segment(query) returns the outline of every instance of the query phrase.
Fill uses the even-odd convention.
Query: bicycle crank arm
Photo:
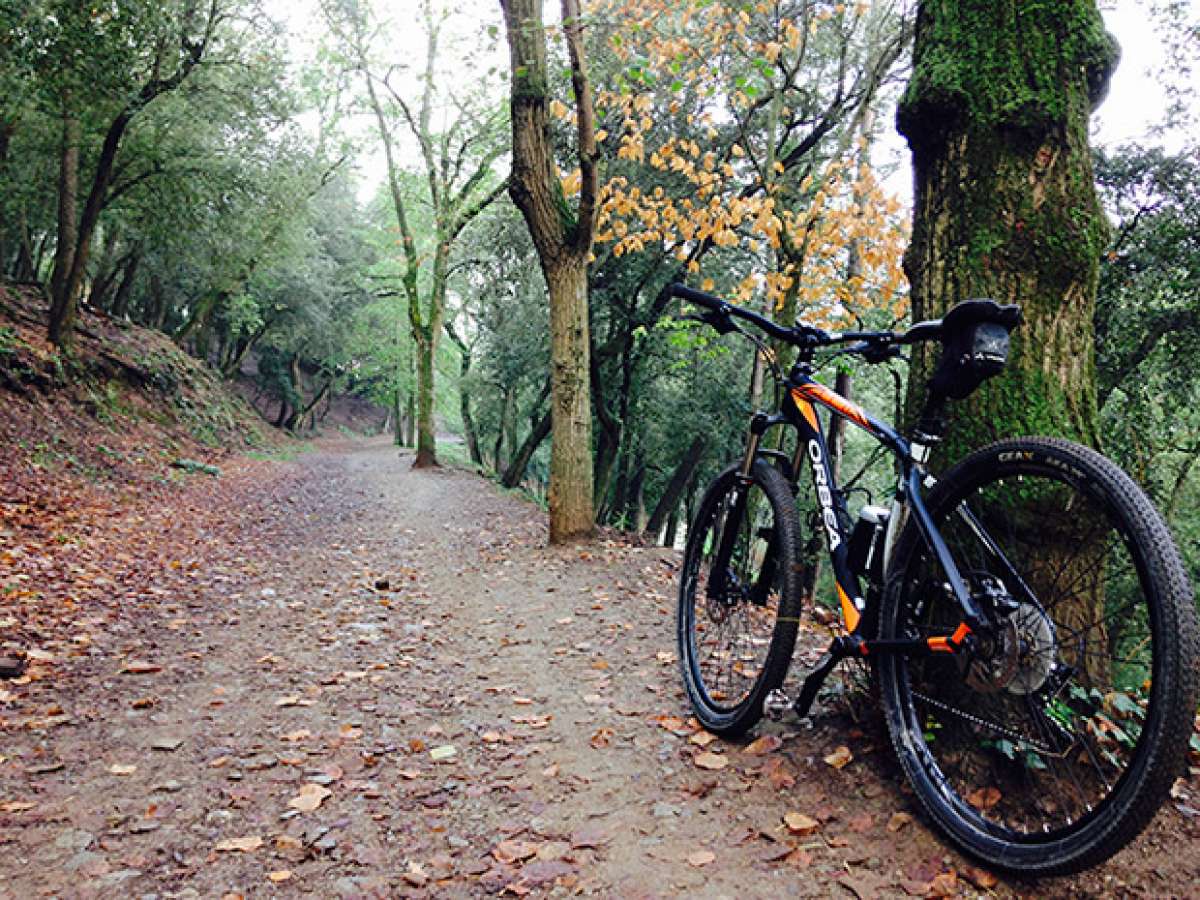
[[[930,656],[936,653],[954,653],[959,651],[962,640],[955,642],[949,638],[935,639],[936,644],[927,639],[884,639],[865,641],[855,635],[837,636],[804,679],[800,692],[794,700],[789,700],[782,691],[771,691],[764,704],[764,712],[777,720],[790,707],[800,719],[807,717],[822,685],[839,662],[848,657],[864,657],[875,655],[897,654],[912,657]]]

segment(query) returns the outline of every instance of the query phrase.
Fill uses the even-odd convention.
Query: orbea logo
[[[840,545],[841,539],[838,531],[836,514],[833,509],[833,499],[828,484],[822,451],[817,441],[813,440],[808,445],[808,453],[811,463],[819,501],[822,507],[824,524],[827,530],[829,547],[831,553]]]

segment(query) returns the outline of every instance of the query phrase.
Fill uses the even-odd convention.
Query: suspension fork
[[[759,452],[763,434],[772,426],[788,422],[783,416],[772,416],[760,411],[751,417],[744,456],[736,476],[738,487],[732,507],[727,510],[717,540],[717,549],[712,568],[715,577],[710,577],[707,589],[707,600],[712,601],[718,600],[728,588],[731,574],[729,568],[741,521],[745,513],[754,464]],[[775,541],[770,541],[760,574],[752,590],[751,600],[760,606],[764,603],[775,575]]]

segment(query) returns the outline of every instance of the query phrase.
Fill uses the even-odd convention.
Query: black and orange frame
[[[909,441],[893,428],[812,377],[810,366],[798,365],[783,383],[784,397],[780,415],[757,414],[752,418],[742,474],[748,476],[755,459],[761,455],[778,457],[794,486],[806,467],[812,479],[846,634],[837,637],[807,678],[793,706],[800,716],[806,715],[823,681],[842,658],[891,654],[914,656],[959,652],[971,633],[985,631],[987,622],[922,500],[922,489],[934,482],[923,466],[926,446]],[[905,508],[910,521],[916,524],[941,567],[962,611],[962,620],[951,633],[922,639],[879,639],[872,632],[871,604],[879,603],[883,584],[876,584],[864,593],[860,580],[848,562],[849,535],[843,523],[848,519],[842,494],[836,483],[817,406],[822,407],[862,429],[897,456],[900,468],[897,502],[891,516]],[[762,436],[773,426],[795,427],[798,439],[795,456],[760,449]],[[720,546],[715,564],[722,571],[732,547]]]

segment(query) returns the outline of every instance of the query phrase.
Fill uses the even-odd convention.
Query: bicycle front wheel
[[[1033,875],[1065,874],[1099,863],[1132,840],[1151,820],[1183,765],[1197,701],[1195,607],[1188,580],[1169,531],[1142,491],[1118,468],[1094,451],[1057,439],[1004,441],[979,451],[948,471],[926,503],[973,595],[997,625],[995,633],[974,639],[968,651],[917,658],[887,657],[878,663],[882,701],[891,740],[918,798],[935,823],[959,847],[996,868]],[[942,572],[914,526],[908,527],[897,548],[881,613],[881,637],[923,639],[948,635],[962,619]]]
[[[794,503],[787,480],[766,461],[757,460],[748,479],[741,478],[738,465],[723,471],[706,491],[688,536],[682,570],[677,613],[677,641],[684,686],[697,718],[707,730],[726,736],[742,735],[760,720],[766,695],[782,684],[789,666],[797,632],[801,590],[797,561],[797,524]]]

